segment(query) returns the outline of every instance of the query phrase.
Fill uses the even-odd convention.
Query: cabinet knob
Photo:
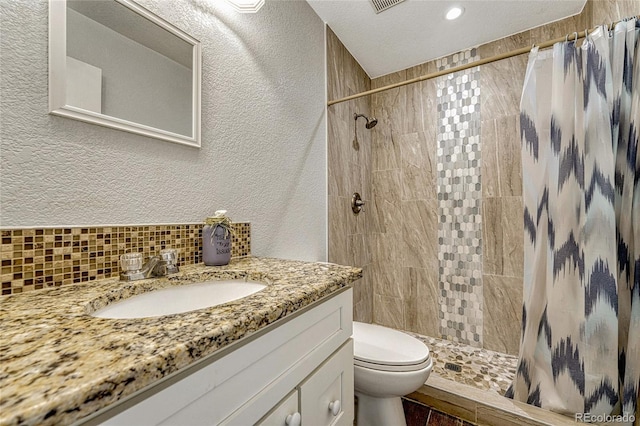
[[[284,423],[288,426],[300,426],[301,422],[301,416],[299,412],[295,412],[295,413],[288,415]]]
[[[341,408],[341,404],[340,400],[335,400],[329,404],[329,409],[331,412],[333,416],[337,416],[340,412]]]

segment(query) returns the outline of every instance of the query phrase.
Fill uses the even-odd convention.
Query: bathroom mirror
[[[201,49],[199,41],[131,0],[49,0],[49,113],[190,146],[200,147],[200,117]]]

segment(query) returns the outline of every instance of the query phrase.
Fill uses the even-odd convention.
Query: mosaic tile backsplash
[[[440,322],[440,333],[458,342],[481,347],[483,342],[482,279],[482,227],[481,204],[482,192],[481,183],[480,106],[479,67],[443,76],[437,80],[437,113],[438,119],[437,152],[438,239]],[[477,49],[471,49],[436,61],[436,67],[441,70],[477,61]]]
[[[130,252],[141,252],[146,259],[166,248],[178,249],[179,255],[179,265],[202,263],[202,253],[201,238],[203,224],[169,224],[167,225],[142,225],[95,227],[36,228],[20,229],[0,229],[1,238],[0,253],[0,280],[2,287],[2,296],[69,284],[119,276],[119,255]],[[251,253],[250,222],[233,223],[234,231],[232,238],[232,258],[248,257]]]

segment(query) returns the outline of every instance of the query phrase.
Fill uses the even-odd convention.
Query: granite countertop
[[[50,425],[69,424],[113,403],[264,327],[346,286],[362,276],[362,269],[330,264],[253,257],[234,260],[224,267],[183,266],[180,273],[168,278],[150,279],[127,283],[114,278],[8,296],[0,296],[0,425]],[[266,288],[248,297],[221,305],[180,314],[138,319],[107,319],[92,317],[91,313],[108,303],[150,290],[212,279],[229,279],[243,277],[269,284]]]

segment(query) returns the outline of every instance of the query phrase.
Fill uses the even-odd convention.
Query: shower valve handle
[[[352,197],[351,207],[354,214],[359,214],[361,211],[365,203],[361,198],[360,194],[356,192],[355,192]]]

